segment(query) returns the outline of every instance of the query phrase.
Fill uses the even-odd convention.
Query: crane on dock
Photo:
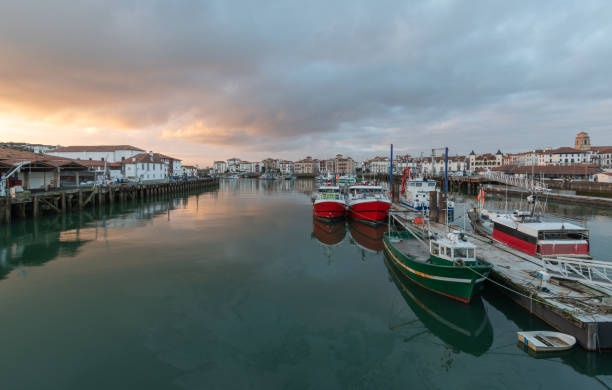
[[[31,162],[29,161],[22,161],[17,164],[14,168],[1,178],[0,185],[0,196],[7,196],[7,181],[10,177],[16,173],[19,173],[21,169],[23,166],[31,164]]]

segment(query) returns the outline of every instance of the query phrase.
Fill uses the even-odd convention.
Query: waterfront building
[[[333,160],[332,159],[334,167],[333,172],[340,175],[355,175],[355,164],[354,160],[350,157],[345,157],[341,154],[337,154]]]
[[[321,175],[334,174],[335,172],[335,161],[332,159],[326,159],[322,160],[319,160],[319,170]]]
[[[591,153],[590,151],[571,148],[569,147],[562,147],[548,151],[548,154],[552,156],[550,164],[555,165],[570,165],[575,164],[590,163],[590,157]]]
[[[478,155],[473,151],[469,154],[469,171],[472,173],[489,169],[496,167],[503,166],[504,162],[503,154],[499,149],[495,155],[490,153]]]
[[[582,131],[576,135],[574,146],[574,149],[585,151],[589,151],[591,148],[590,137],[587,132]]]
[[[257,173],[256,167],[257,163],[246,161],[241,161],[240,163],[240,167],[239,171],[245,173]]]
[[[612,146],[596,146],[591,148],[592,155],[591,156],[591,162],[603,168],[612,168]]]
[[[267,172],[278,172],[280,169],[280,160],[271,158],[267,158],[267,159],[262,160],[263,167],[266,173]]]
[[[231,172],[232,173],[236,173],[240,172],[240,167],[241,159],[237,158],[231,158],[227,160],[227,171]]]
[[[0,147],[2,147],[31,152],[41,154],[47,151],[60,147],[58,144],[57,146],[38,144],[34,144],[18,142],[4,142],[0,143]]]
[[[111,162],[121,162],[124,160],[144,152],[144,150],[130,145],[90,145],[88,146],[71,146],[61,147],[46,151],[45,154],[53,156],[62,157],[77,160],[97,160]]]
[[[159,153],[154,153],[155,157],[158,158],[167,165],[168,169],[168,177],[170,178],[177,177],[181,177],[183,174],[182,164],[182,160],[172,157]]]
[[[313,158],[309,156],[305,158],[294,163],[294,170],[295,174],[300,174],[315,175],[319,174],[320,164],[319,160]]]
[[[224,174],[227,170],[227,163],[224,161],[214,161],[213,166],[213,172],[216,174]]]
[[[80,164],[87,167],[89,172],[93,174],[93,180],[97,183],[104,183],[105,180],[117,181],[124,178],[122,166],[121,162],[108,162],[100,160],[80,160],[79,163]]]
[[[385,157],[377,156],[364,162],[365,173],[382,174],[388,174],[390,165],[389,158]]]
[[[168,180],[168,165],[164,162],[160,156],[151,152],[149,153],[141,153],[126,159],[121,162],[124,176],[126,179],[141,182],[151,182]]]
[[[286,175],[292,175],[294,172],[294,163],[291,161],[285,160],[281,160],[279,163],[280,170],[281,174]]]
[[[532,173],[535,175],[534,179],[537,180],[544,178],[544,179],[567,180],[581,180],[590,181],[594,180],[595,176],[600,170],[598,166],[590,164],[574,164],[570,165],[555,165],[533,166],[504,166],[492,168],[493,171],[502,172],[502,173],[523,178],[532,178]]]
[[[195,166],[187,165],[183,165],[182,168],[183,176],[190,177],[197,177],[198,175],[198,168]]]
[[[597,173],[595,176],[595,181],[603,183],[612,183],[612,172],[600,172],[602,173]]]
[[[436,176],[437,175],[443,175],[445,170],[445,164],[446,166],[445,158],[440,156],[441,157],[434,157],[433,164],[431,158],[424,158],[421,164],[421,169],[423,173]],[[464,156],[449,156],[448,161],[448,172],[451,174],[465,174],[468,170],[468,159]]]
[[[85,166],[74,160],[62,157],[52,156],[7,148],[0,148],[0,173],[4,179],[1,183],[1,192],[5,193],[5,189],[14,187],[20,191],[27,190],[45,190],[58,188],[63,185],[78,185],[84,177],[93,176],[87,172],[90,170]],[[6,177],[14,168],[21,166],[21,169],[10,177]]]

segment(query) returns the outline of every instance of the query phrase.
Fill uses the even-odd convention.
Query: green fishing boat
[[[428,248],[419,240],[408,231],[397,231],[384,234],[383,241],[385,252],[397,269],[406,277],[422,287],[437,293],[465,303],[470,303],[477,286],[483,282],[491,271],[492,266],[476,257],[476,246],[464,239],[463,235],[458,232],[449,233],[446,238],[431,239]]]

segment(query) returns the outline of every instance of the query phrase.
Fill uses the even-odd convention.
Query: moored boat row
[[[389,198],[381,186],[363,185],[353,185],[349,187],[346,195],[342,193],[339,186],[324,184],[319,187],[318,192],[313,204],[313,212],[316,217],[329,219],[340,218],[347,216],[354,219],[376,223],[384,221],[387,217],[391,204]]]

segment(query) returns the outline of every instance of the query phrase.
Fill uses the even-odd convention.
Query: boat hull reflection
[[[374,225],[351,219],[349,222],[349,230],[351,236],[357,245],[370,251],[379,252],[384,249],[383,240],[383,236],[387,229],[387,225],[385,224]]]
[[[312,236],[318,240],[322,244],[328,246],[335,246],[342,242],[346,234],[346,228],[344,220],[324,220],[313,216],[313,231]]]
[[[421,288],[400,274],[393,265],[391,260],[385,254],[385,261],[389,274],[405,300],[419,320],[437,337],[447,344],[459,350],[479,357],[491,347],[493,340],[493,330],[480,296],[474,298],[470,305],[459,304],[444,297]]]

